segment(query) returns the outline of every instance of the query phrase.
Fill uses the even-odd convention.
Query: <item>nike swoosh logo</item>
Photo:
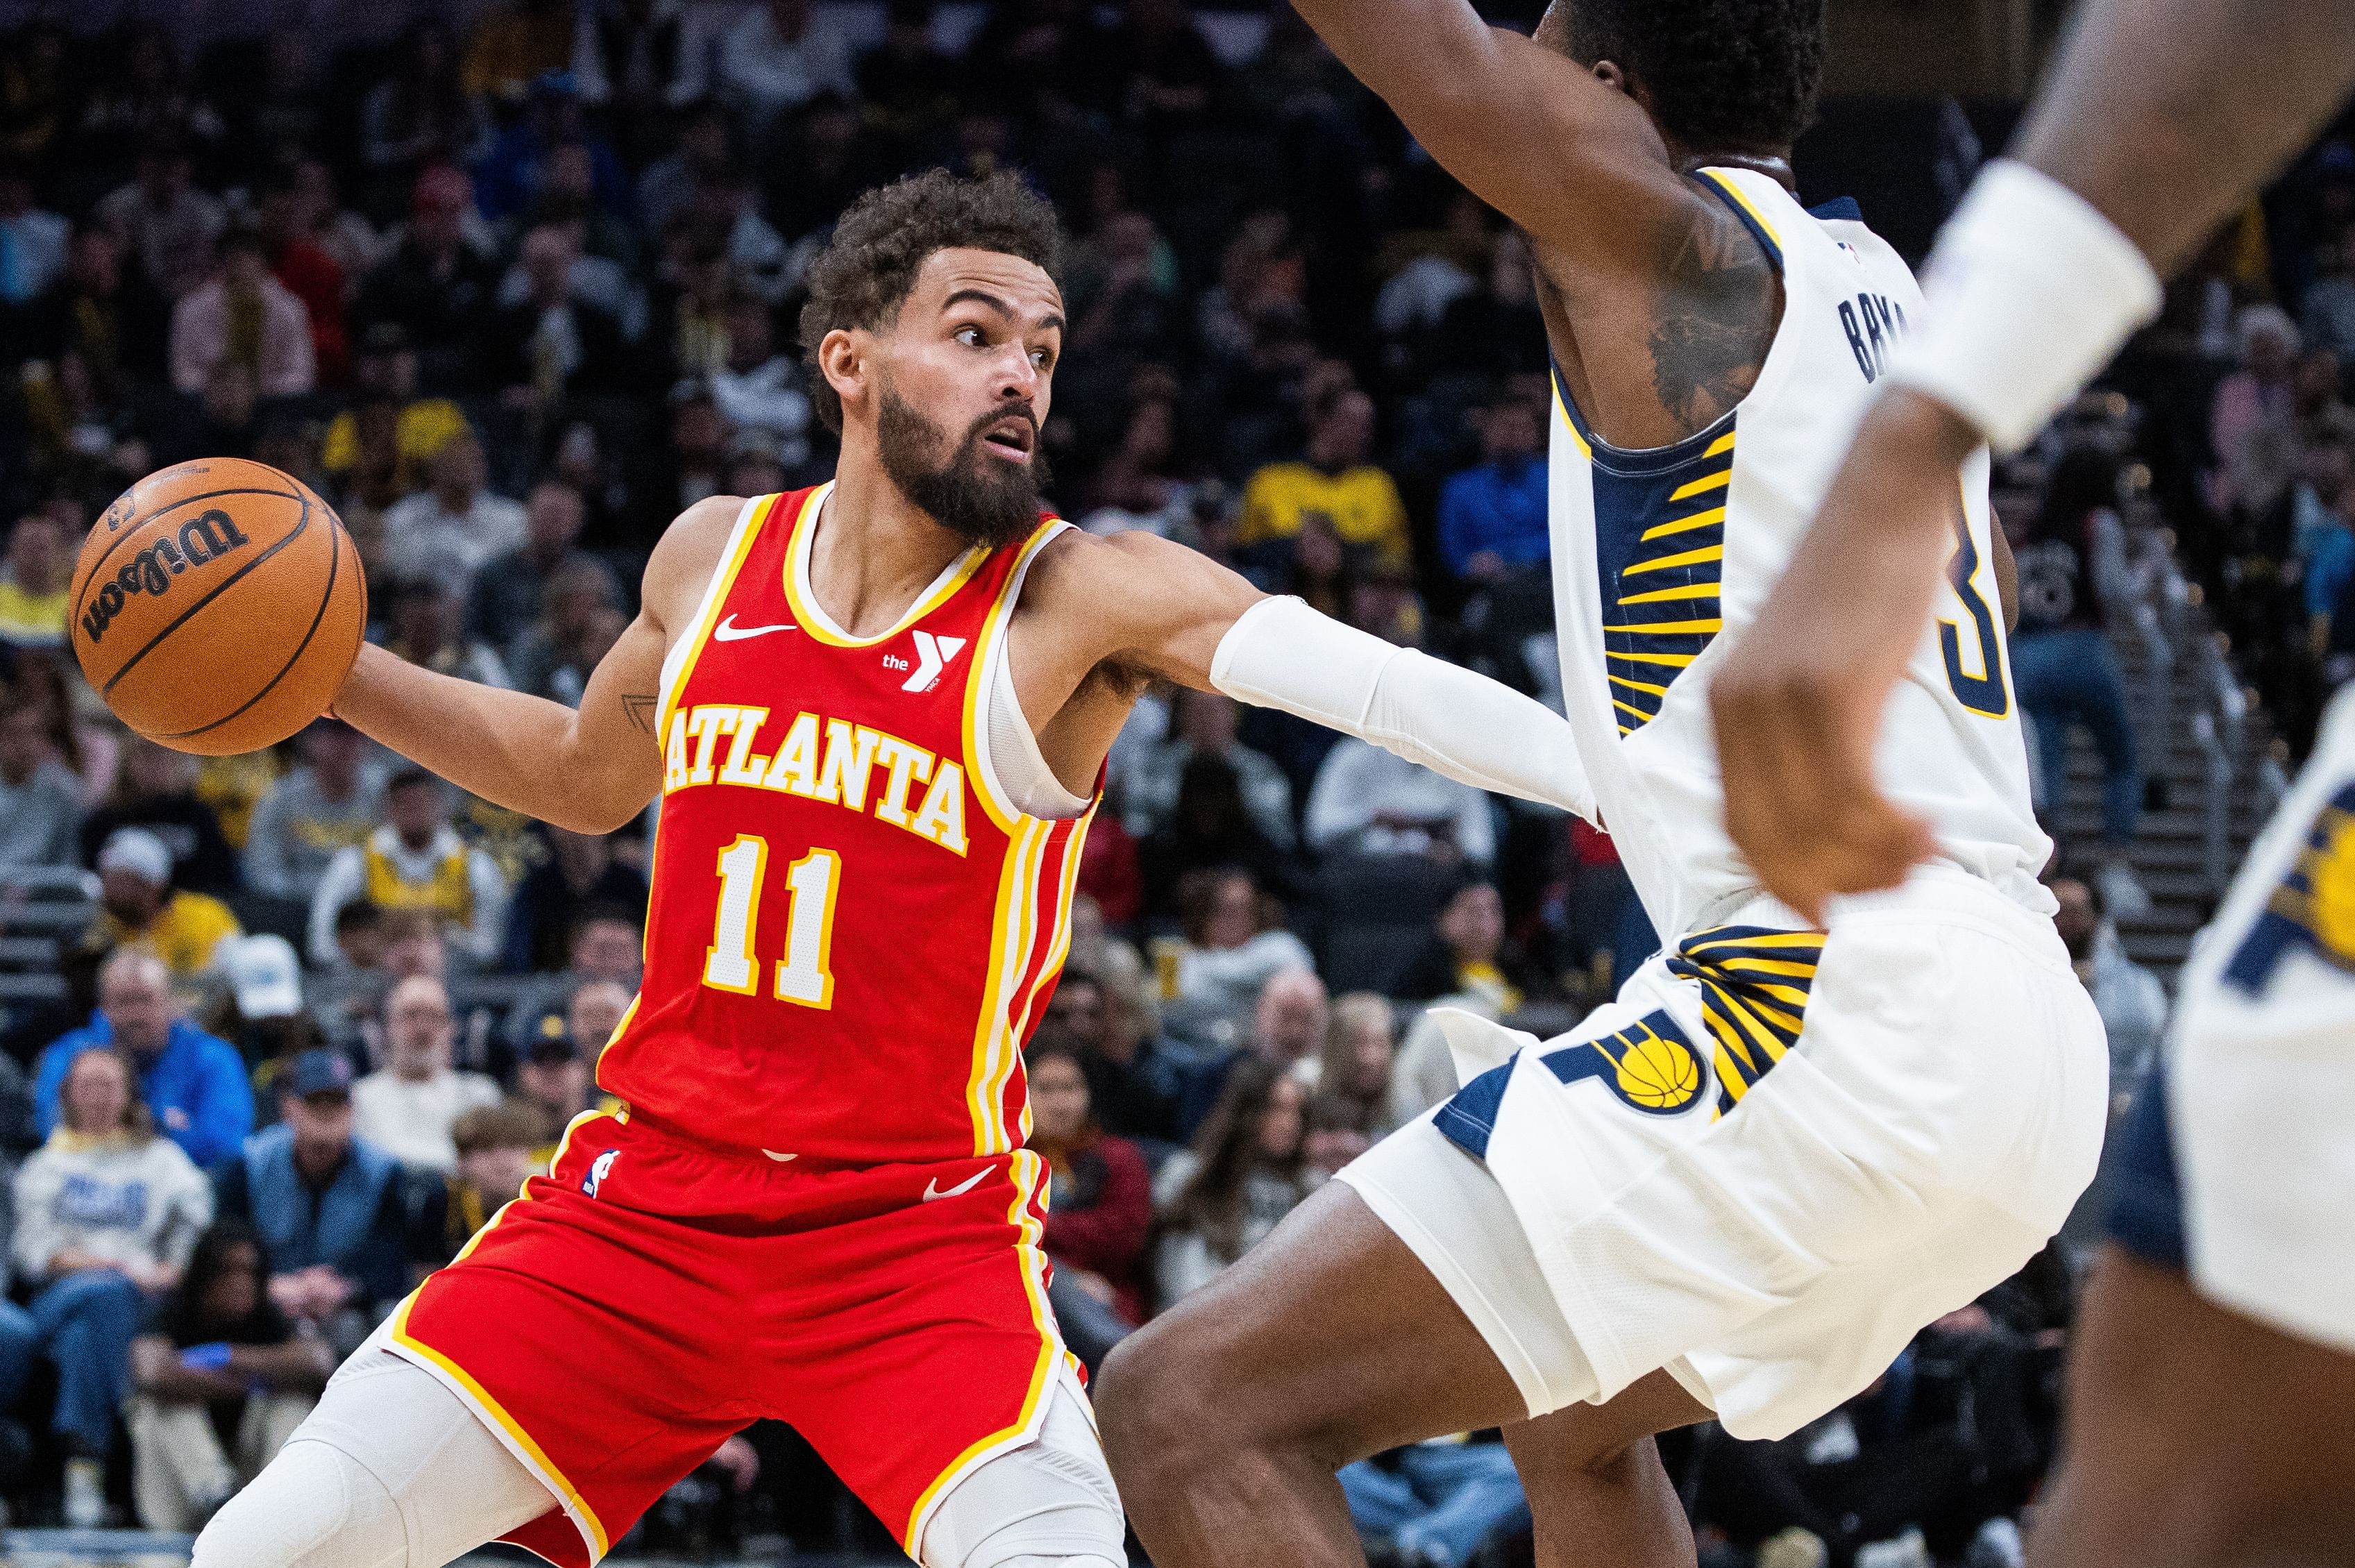
[[[741,628],[735,626],[731,613],[715,627],[712,634],[714,640],[724,643],[750,639],[773,633],[793,631],[798,629],[789,623],[754,627]]]
[[[929,1202],[962,1195],[975,1188],[991,1173],[991,1168],[985,1168],[959,1185],[944,1190],[937,1189],[937,1178],[930,1180],[921,1200]]]

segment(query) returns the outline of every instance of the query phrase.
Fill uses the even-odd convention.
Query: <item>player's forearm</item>
[[[581,713],[543,699],[490,688],[425,670],[373,645],[365,646],[336,703],[336,714],[381,743],[457,785],[488,801],[574,831],[602,835],[628,823],[658,788],[660,763],[650,736],[634,736],[622,745],[595,745],[584,734]]]
[[[2345,46],[2355,21],[2355,0],[2094,0],[2086,7],[2015,144],[2015,155],[2083,196],[2142,250],[2163,277],[2180,266],[2234,208],[2307,143],[2355,88],[2355,50]]]

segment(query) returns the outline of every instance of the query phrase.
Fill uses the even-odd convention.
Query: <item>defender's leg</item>
[[[1242,1563],[1316,1568],[1356,1568],[1364,1563],[1334,1471],[1345,1462],[1426,1436],[1527,1421],[1529,1400],[1480,1331],[1426,1265],[1346,1182],[1333,1182],[1288,1217],[1270,1239],[1220,1278],[1125,1341],[1108,1360],[1097,1392],[1107,1450],[1137,1533],[1162,1568]],[[1573,1407],[1534,1449],[1533,1508],[1541,1491],[1557,1515],[1577,1506],[1612,1510],[1593,1528],[1626,1561],[1651,1562],[1616,1529],[1649,1530],[1657,1518],[1656,1496],[1615,1458],[1657,1428],[1702,1418],[1708,1413],[1667,1379],[1646,1379],[1607,1407]]]
[[[2027,1544],[2032,1568],[2152,1568],[2157,1565],[2346,1563],[2355,1534],[2355,1499],[2346,1478],[2355,1471],[2355,1433],[2345,1418],[2355,1403],[2355,1358],[2274,1330],[2205,1300],[2184,1275],[2112,1245],[2096,1264],[2075,1338],[2062,1473]]]

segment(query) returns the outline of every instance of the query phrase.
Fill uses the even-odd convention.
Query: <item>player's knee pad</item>
[[[357,1461],[328,1444],[298,1439],[288,1443],[258,1478],[218,1512],[195,1542],[191,1568],[405,1568],[409,1558],[406,1532],[399,1509],[383,1485]]]
[[[919,1555],[925,1568],[1124,1568],[1124,1523],[1115,1489],[1079,1389],[1066,1377],[1050,1392],[1050,1407],[1036,1441],[985,1462],[949,1491],[924,1527]]]

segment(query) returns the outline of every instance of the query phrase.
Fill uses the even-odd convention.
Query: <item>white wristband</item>
[[[2107,364],[2133,332],[2156,315],[2161,304],[2161,280],[2138,249],[2090,203],[2059,181],[2008,158],[1983,170],[1937,241],[1923,275],[1924,315],[1896,353],[1887,380],[1917,389],[1946,405],[1977,426],[2000,452],[2015,451],[2026,445],[2055,413]]]

